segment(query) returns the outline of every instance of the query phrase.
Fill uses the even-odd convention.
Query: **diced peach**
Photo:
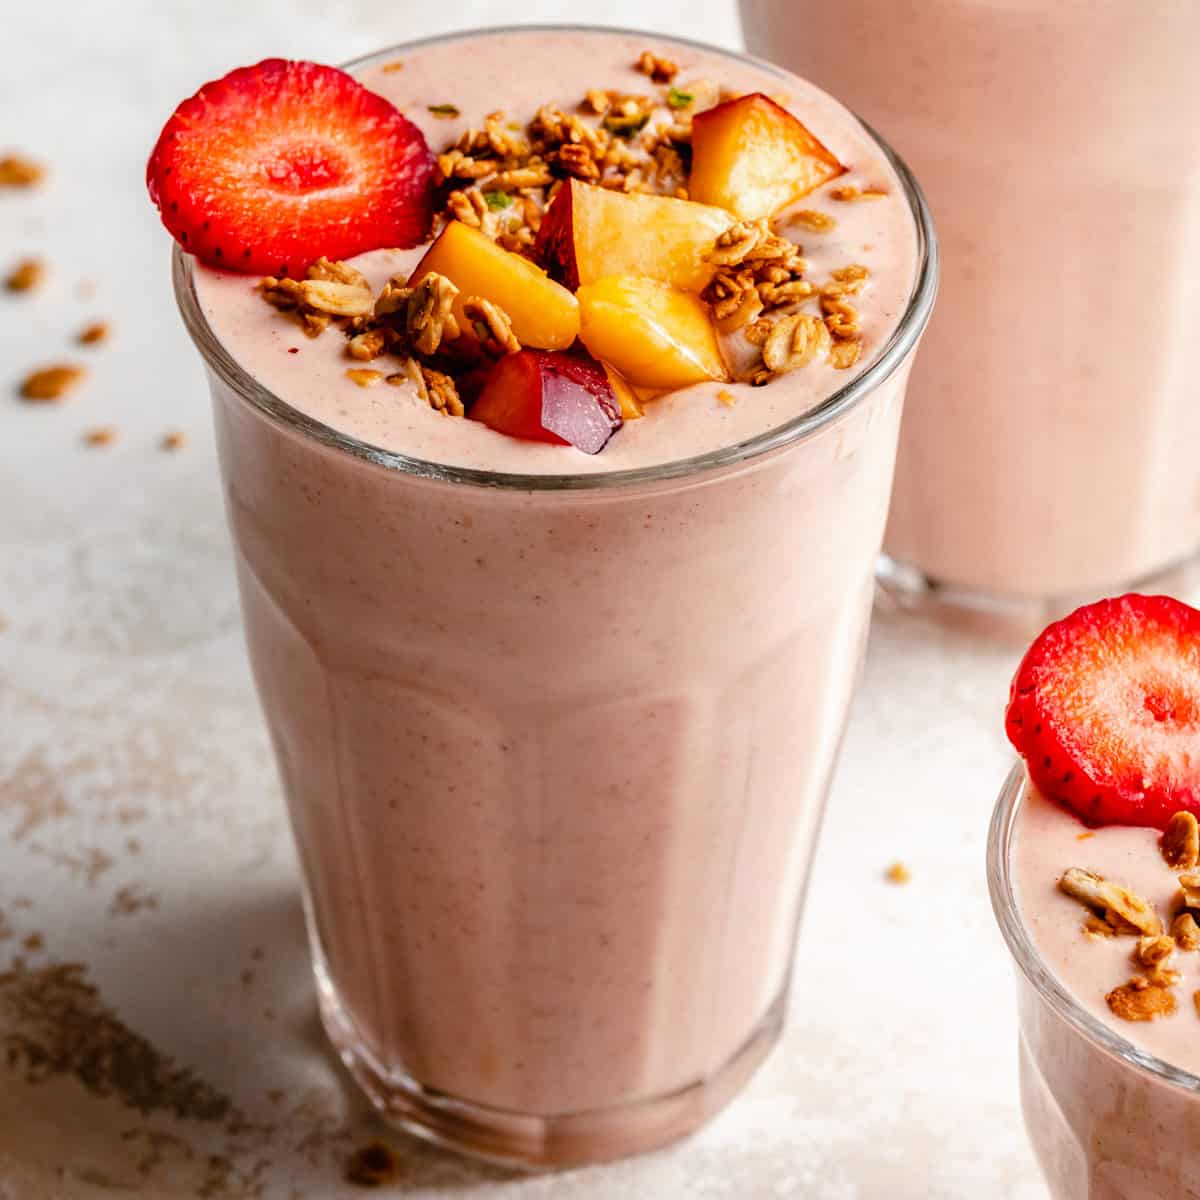
[[[501,358],[491,370],[479,396],[470,408],[468,416],[512,437],[572,445],[588,454],[599,453],[623,422],[620,408],[605,367],[584,354],[524,350]]]
[[[626,420],[638,419],[644,416],[644,410],[638,397],[631,385],[618,371],[609,364],[603,364],[609,383],[618,402],[622,418]]]
[[[425,254],[409,280],[414,285],[432,271],[445,276],[461,290],[454,309],[461,327],[469,328],[461,307],[468,296],[477,296],[501,306],[511,320],[514,333],[523,345],[554,350],[567,348],[575,341],[579,330],[579,307],[574,295],[528,259],[504,249],[479,230],[451,220]]]
[[[727,372],[707,308],[697,296],[655,280],[631,276],[607,278],[581,287],[577,295],[581,309],[581,339],[595,357],[609,363],[635,387],[670,390],[710,379],[727,379]]]
[[[535,248],[536,256],[552,275],[573,290],[610,276],[641,275],[687,290],[701,291],[711,278],[715,268],[704,259],[717,237],[733,223],[733,217],[723,209],[663,195],[619,192],[571,179],[561,188],[545,215]]]
[[[695,201],[724,207],[746,221],[768,216],[847,170],[795,115],[760,93],[753,93],[721,104],[694,117],[692,133],[692,165],[688,192]]]

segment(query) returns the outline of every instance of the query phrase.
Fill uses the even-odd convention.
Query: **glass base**
[[[1119,595],[1127,592],[1164,593],[1194,603],[1200,595],[1200,549],[1191,557],[1138,579],[1090,593],[1035,598],[981,592],[933,578],[916,568],[881,554],[876,567],[876,602],[880,611],[901,613],[944,627],[1015,643],[1029,642],[1048,625],[1083,605],[1106,595]]]
[[[367,1050],[340,1002],[328,976],[319,960],[315,966],[321,1017],[328,1037],[351,1075],[386,1121],[410,1134],[444,1148],[494,1164],[536,1170],[576,1166],[626,1157],[655,1149],[689,1135],[712,1118],[743,1088],[778,1040],[784,1025],[785,987],[741,1048],[711,1076],[669,1093],[610,1108],[555,1116],[536,1116],[487,1107],[424,1087],[404,1072],[384,1067]]]

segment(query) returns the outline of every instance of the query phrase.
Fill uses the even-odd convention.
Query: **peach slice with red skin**
[[[524,350],[500,359],[490,372],[479,396],[470,407],[468,416],[504,434],[522,439],[572,445],[589,455],[600,452],[623,422],[619,403],[603,365],[583,354]]]
[[[724,380],[729,378],[707,307],[696,295],[655,280],[633,276],[612,277],[580,287],[578,293],[581,321],[580,338],[593,356],[609,364],[633,386],[657,390],[672,390],[707,380]]]
[[[694,201],[726,208],[744,221],[767,217],[847,170],[794,114],[759,92],[728,101],[695,116],[692,129],[692,163],[688,192]]]
[[[457,221],[450,221],[419,262],[408,283],[414,286],[431,271],[445,276],[461,290],[453,309],[462,329],[471,330],[462,309],[466,298],[474,295],[497,304],[508,315],[517,338],[525,346],[551,350],[564,350],[574,342],[579,332],[579,305],[571,292],[553,280],[535,263],[500,246],[480,231]]]
[[[711,279],[715,268],[705,259],[717,238],[735,221],[724,209],[664,195],[619,192],[571,179],[564,184],[547,210],[534,248],[537,259],[556,278],[572,290],[610,276],[641,275],[689,291],[701,291]]]

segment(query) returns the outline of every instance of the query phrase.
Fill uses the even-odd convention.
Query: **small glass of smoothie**
[[[273,60],[209,86],[195,103],[222,117],[210,143],[159,143],[151,188],[178,239],[174,277],[182,316],[208,368],[249,649],[299,848],[322,1018],[348,1069],[387,1118],[421,1136],[482,1158],[530,1166],[568,1165],[645,1151],[695,1130],[737,1092],[781,1034],[796,930],[826,794],[862,658],[908,370],[937,286],[930,217],[904,164],[835,100],[800,78],[701,45],[614,31],[526,29],[479,32],[388,49],[339,71]],[[249,90],[255,114],[306,114],[309,96],[327,97],[299,143],[273,129],[267,166],[222,171],[221,187],[263,189],[266,210],[307,200],[299,218],[259,223],[276,257],[215,232],[244,218],[245,202],[187,228],[180,174],[223,147]],[[327,121],[348,122],[336,145],[393,163],[380,176],[398,239],[431,196],[433,222],[409,243],[296,258],[307,219],[334,243],[364,190],[341,186],[347,165],[326,147]],[[415,128],[428,144],[435,191],[422,194]],[[178,137],[204,139],[193,108]]]
[[[1013,767],[994,811],[986,855],[993,910],[1017,967],[1021,1099],[1029,1135],[1054,1200],[1196,1200],[1200,1192],[1200,803],[1200,612],[1169,598],[1130,596],[1090,605],[1048,629],[1034,644],[1014,679],[1007,720],[1009,736],[1027,761]]]
[[[1196,402],[1194,357],[1200,318],[1200,86],[1200,23],[1192,3],[1157,0],[1134,23],[1121,0],[924,0],[919,4],[851,0],[831,6],[806,0],[740,0],[748,46],[825,87],[886,134],[923,181],[945,256],[942,298],[909,392],[880,578],[888,595],[904,609],[1032,634],[1046,622],[1099,595],[1132,588],[1175,591],[1194,587],[1200,535],[1200,406]]]

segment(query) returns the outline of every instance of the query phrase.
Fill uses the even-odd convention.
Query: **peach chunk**
[[[610,385],[619,405],[621,415],[624,420],[631,420],[638,419],[644,416],[644,410],[640,399],[627,380],[609,364],[602,364],[606,373]]]
[[[733,223],[733,217],[723,209],[663,195],[619,192],[570,179],[560,190],[544,217],[534,254],[552,275],[573,290],[609,276],[641,275],[690,291],[702,291],[715,271],[704,259],[717,237]]]
[[[454,309],[462,328],[470,329],[461,309],[466,297],[477,296],[502,307],[511,320],[514,333],[523,345],[554,350],[569,348],[579,333],[579,305],[570,291],[548,277],[546,273],[528,259],[504,249],[480,231],[454,220],[449,223],[426,252],[408,281],[413,286],[432,271],[445,276],[461,290]]]
[[[694,200],[724,207],[746,221],[768,216],[847,170],[836,158],[793,114],[759,92],[729,101],[695,116],[692,136],[693,158],[688,192]]]
[[[650,279],[624,275],[581,286],[577,294],[581,312],[581,339],[593,356],[610,364],[635,387],[669,390],[711,379],[726,380],[727,372],[707,308],[696,295]]]

